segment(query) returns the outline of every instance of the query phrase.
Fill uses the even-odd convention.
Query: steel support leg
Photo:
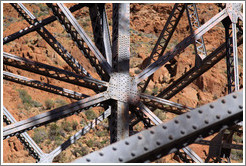
[[[130,47],[130,26],[129,28],[130,22],[130,5],[128,4],[114,4],[113,7],[113,46],[112,50],[113,60],[112,64],[114,71],[121,73],[123,77],[124,76],[129,77],[129,69]],[[111,143],[125,138],[129,136],[129,106],[128,102],[118,100],[112,107],[112,117],[111,115],[110,120],[111,128],[110,126],[111,138]],[[120,95],[127,95],[128,92],[124,92]]]

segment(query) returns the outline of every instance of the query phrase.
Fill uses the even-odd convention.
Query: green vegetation
[[[152,90],[152,95],[156,95],[158,93],[159,89],[157,86],[153,88],[155,89]]]
[[[86,145],[89,147],[93,147],[94,143],[95,142],[91,139],[90,139],[86,141]]]
[[[97,131],[95,132],[98,137],[102,137],[107,136],[110,134],[106,131],[108,130],[103,130],[101,131]]]
[[[159,116],[159,119],[163,121],[164,120],[166,119],[166,113],[159,109],[156,109],[154,112],[154,113],[158,118]]]
[[[75,149],[71,150],[72,153],[76,158],[79,157],[86,155],[90,152],[89,148],[85,146],[84,147],[81,143],[80,146],[77,148],[73,148]]]
[[[243,160],[243,150],[238,150],[232,149],[231,152],[231,159],[236,160],[240,162],[244,161]]]
[[[58,145],[62,143],[62,139],[61,134],[63,133],[63,129],[56,124],[57,123],[54,123],[50,124],[50,129],[48,135],[49,135],[49,139],[52,141],[55,141],[55,144],[59,144]]]
[[[36,128],[35,130],[34,128],[34,133],[33,140],[38,144],[44,142],[47,138],[47,134],[45,130],[45,128]]]
[[[55,157],[53,161],[55,162],[64,163],[68,161],[68,159],[65,154],[67,153],[64,151],[62,151],[59,155]]]
[[[60,99],[56,99],[55,101],[56,105],[56,107],[61,107],[68,104],[65,100]]]
[[[17,89],[17,90],[19,93],[19,95],[21,99],[24,106],[24,109],[28,110],[29,109],[32,107],[42,107],[42,104],[36,101],[32,100],[31,96],[28,94],[26,90],[22,89]]]
[[[50,109],[54,107],[55,103],[52,99],[47,99],[45,102],[46,109]]]
[[[73,127],[72,129],[72,124],[69,122],[65,120],[65,122],[64,120],[61,124],[61,128],[62,128],[67,132],[68,132],[72,131]]]
[[[72,129],[75,130],[77,129],[78,123],[77,121],[72,121],[72,125],[71,123],[72,127]]]
[[[92,109],[88,109],[90,110],[85,111],[85,114],[88,120],[92,120],[97,117],[95,113]]]

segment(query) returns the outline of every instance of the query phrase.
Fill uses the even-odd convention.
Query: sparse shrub
[[[159,88],[157,86],[153,88],[155,89],[152,90],[152,94],[155,95],[159,92],[158,91]]]
[[[31,104],[32,100],[31,96],[28,94],[26,90],[22,89],[18,89],[17,91],[19,92],[19,95],[21,99],[23,104],[28,103],[26,104]]]
[[[88,109],[90,110],[85,111],[85,114],[88,120],[91,120],[97,117],[95,113],[92,109]]]
[[[103,131],[96,131],[96,135],[99,137],[101,137],[109,135],[107,131],[105,130],[101,130]]]
[[[53,161],[56,162],[62,163],[67,162],[68,159],[67,158],[65,154],[67,153],[63,151],[60,153],[60,154],[55,157]]]
[[[67,121],[63,121],[61,124],[61,127],[67,132],[73,131],[72,130],[72,124],[71,123]]]
[[[42,105],[42,104],[36,101],[32,100],[32,97],[28,94],[26,90],[22,89],[18,89],[17,91],[19,92],[19,95],[21,99],[24,106],[24,109],[28,110],[29,109],[32,107],[41,107]]]
[[[65,100],[59,99],[58,98],[55,102],[57,107],[61,107],[68,104]]]
[[[80,122],[81,125],[84,126],[87,124],[86,120],[84,119],[83,118]]]
[[[90,139],[86,141],[86,145],[89,147],[93,147],[94,145],[94,141],[91,139]]]
[[[159,109],[156,109],[154,112],[157,117],[159,117],[160,121],[161,119],[162,121],[166,119],[166,113]]]
[[[72,126],[73,130],[76,130],[78,125],[78,122],[76,121],[72,121]]]
[[[33,101],[33,106],[36,107],[42,107],[43,106],[42,103],[35,101]]]
[[[56,140],[59,139],[60,133],[61,135],[61,131],[62,129],[55,123],[51,123],[53,124],[50,124],[49,134],[49,138],[52,140]]]
[[[78,148],[74,148],[76,149],[71,150],[72,154],[76,157],[80,157],[86,155],[90,152],[89,148],[85,146],[81,146]]]
[[[240,162],[242,162],[243,158],[243,151],[242,150],[238,150],[232,149],[231,152],[231,159],[236,160]]]
[[[46,109],[50,109],[54,107],[55,104],[53,100],[51,99],[49,99],[45,101],[45,103]]]
[[[33,140],[38,144],[42,142],[46,139],[47,139],[47,134],[44,128],[36,128],[35,130],[34,128],[34,133]]]
[[[142,71],[139,69],[137,69],[134,71],[136,75],[137,74],[138,74]]]

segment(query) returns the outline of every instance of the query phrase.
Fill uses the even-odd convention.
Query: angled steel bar
[[[99,4],[95,4],[89,8],[89,12],[91,21],[92,28],[94,36],[94,41],[95,45],[99,50],[104,57],[105,57],[105,50],[103,40],[102,18],[100,6],[102,6]]]
[[[56,17],[55,16],[51,16],[41,21],[37,22],[33,25],[30,25],[30,26],[16,32],[10,35],[3,38],[3,44],[6,44],[12,41],[25,35],[29,33],[37,30],[44,26],[49,24],[55,21],[56,19]],[[83,3],[79,3],[81,4],[77,4],[69,8],[70,11],[73,12],[74,12],[80,9],[85,6],[89,5],[91,4]]]
[[[23,133],[18,135],[17,136],[17,137],[21,142],[24,146],[34,158],[38,161],[39,161],[41,157],[45,155],[45,154],[40,148],[26,132]],[[12,123],[16,123],[17,122],[16,120],[4,106],[3,107],[3,113],[6,117],[7,118],[6,120],[8,121],[8,125]]]
[[[98,73],[102,78],[106,80],[110,77],[107,76],[113,71],[111,71],[112,69],[106,60],[92,42],[83,29],[78,23],[69,10],[62,4],[58,3],[57,5],[49,4],[47,4],[52,10],[54,14],[60,22],[64,26],[65,30],[69,33],[81,51],[85,56],[85,57],[89,59],[91,63],[96,69]],[[91,55],[93,54],[94,56]]]
[[[81,65],[57,40],[56,39],[45,27],[43,27],[37,30],[37,31],[42,38],[59,54],[76,73],[86,75],[90,77],[92,76],[81,66]],[[35,16],[21,3],[17,3],[19,4],[11,4],[17,11],[19,14],[23,16],[23,17],[29,24],[34,25],[39,23],[39,22]]]
[[[139,83],[150,76],[151,75],[162,66],[167,62],[171,60],[175,56],[185,49],[186,47],[192,43],[194,43],[194,40],[199,39],[202,35],[213,27],[221,21],[228,16],[228,15],[225,9],[223,10],[208,21],[199,28],[193,32],[195,33],[191,35],[185,38],[185,39],[175,46],[175,47],[172,51],[168,52],[153,63],[147,68],[142,71],[141,73],[136,76],[135,77],[137,83]]]
[[[192,110],[193,108],[186,106],[185,106],[181,104],[177,103],[161,98],[155,96],[149,95],[142,93],[141,92],[140,97],[143,98],[143,102],[145,103],[149,101],[149,102],[153,102],[154,105],[157,105],[157,103],[161,104],[175,107],[179,109],[187,109]],[[148,100],[145,100],[146,99]]]
[[[52,93],[56,94],[70,98],[78,100],[85,98],[90,96],[84,94],[60,87],[53,85],[49,84],[36,80],[32,79],[22,76],[18,75],[5,71],[3,71],[3,79],[7,80],[21,84],[25,85],[42,90]]]
[[[213,134],[218,131],[225,129],[243,120],[243,91],[241,90],[221,98],[216,101],[197,108],[192,111],[179,116],[167,122],[143,131],[137,134],[113,144],[106,147],[100,150],[87,155],[74,161],[74,162],[87,163],[105,162],[107,163],[112,162],[116,163],[121,162],[149,162],[175,151],[203,138]]]
[[[140,111],[142,111],[145,115],[151,119],[151,120],[155,125],[159,125],[159,124],[163,123],[151,110],[142,103],[139,104]],[[197,163],[203,163],[203,161],[192,149],[187,146],[187,147],[182,148],[182,149],[191,159]],[[151,127],[150,125],[149,127]]]
[[[189,21],[190,29],[191,34],[193,34],[195,30],[199,28],[201,26],[200,23],[197,11],[197,8],[195,3],[190,3],[192,4],[186,4],[186,8],[188,20]],[[195,55],[196,53],[195,65],[198,66],[200,65],[202,60],[207,56],[207,54],[204,42],[202,35],[200,38],[195,40],[194,45]]]
[[[107,92],[103,92],[87,98],[85,98],[77,102],[72,103],[52,110],[32,117],[7,126],[3,128],[3,135],[4,139],[9,136],[14,136],[15,134],[19,134],[28,130],[30,130],[34,128],[57,120],[65,117],[73,115],[74,113],[84,111],[94,106],[98,106],[102,105],[103,102],[109,99]]]
[[[226,43],[224,43],[206,57],[203,61],[202,65],[197,69],[196,67],[191,68],[186,74],[182,76],[177,80],[175,81],[170,85],[158,94],[157,97],[161,97],[167,99],[169,99],[179,92],[197,78],[201,75],[208,70],[223,58],[226,56],[226,52],[224,50],[226,46]],[[241,35],[238,40],[238,46],[242,44],[243,42],[243,38]]]
[[[86,76],[79,75],[75,73],[71,72],[48,65],[38,62],[33,61],[17,56],[7,53],[3,52],[3,61],[5,65],[9,65],[15,67],[25,70],[35,73],[53,78],[78,85],[94,89],[94,90],[98,90],[98,86],[96,85],[107,86],[108,83],[101,80],[99,80]]]
[[[221,145],[223,148],[232,149],[243,150],[243,145],[237,144],[222,143]],[[201,141],[194,142],[194,144],[209,145],[210,145],[211,141],[205,140],[199,140]]]
[[[66,141],[51,152],[42,158],[40,159],[39,163],[51,163],[55,157],[61,153],[62,151],[66,150],[69,146],[73,144],[80,138],[87,133],[97,125],[105,119],[111,114],[111,109],[108,109],[104,112],[98,117],[91,121],[84,127],[79,131],[75,133],[76,134],[72,136]]]
[[[94,4],[89,8],[92,26],[93,27],[94,39],[95,43],[97,47],[105,58],[106,58],[108,63],[112,66],[112,58],[111,43],[109,30],[106,12],[105,9],[105,4]]]
[[[183,4],[176,3],[174,6],[170,15],[166,22],[164,27],[155,45],[154,49],[153,49],[147,63],[148,66],[150,64],[152,60],[156,60],[156,58],[162,57],[164,53],[173,34],[178,24],[180,19],[182,16],[185,9],[185,5]],[[144,92],[146,89],[151,79],[151,76],[149,76],[142,89],[141,88],[141,92]]]

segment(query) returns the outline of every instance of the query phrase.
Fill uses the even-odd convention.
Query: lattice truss
[[[130,4],[113,4],[112,25],[112,35],[110,34],[108,20],[104,4],[77,4],[69,8],[64,4],[47,4],[54,15],[42,20],[36,18],[22,3],[11,4],[18,13],[28,22],[29,26],[3,38],[4,45],[31,32],[36,31],[66,62],[73,69],[70,71],[4,52],[2,56],[4,66],[3,79],[77,100],[76,102],[42,113],[21,121],[16,121],[7,109],[3,106],[3,118],[6,125],[3,129],[3,139],[16,136],[36,160],[38,162],[52,162],[56,156],[108,117],[111,145],[75,160],[75,162],[150,162],[174,152],[183,162],[208,162],[210,158],[216,158],[214,162],[221,162],[221,158],[227,158],[227,162],[230,162],[230,149],[242,149],[242,145],[232,144],[231,138],[234,132],[240,132],[237,124],[243,120],[243,92],[239,88],[237,47],[243,43],[242,24],[243,16],[241,12],[242,4],[219,4],[221,11],[202,25],[199,21],[196,4],[175,4],[149,58],[147,66],[140,73],[133,77],[129,75],[130,45]],[[228,83],[228,93],[235,92],[213,102],[197,108],[192,108],[167,100],[174,96],[217,63],[226,56]],[[72,115],[81,112],[86,112],[89,108],[99,106],[104,108],[104,112],[85,126],[65,142],[49,153],[44,153],[26,132],[33,129]],[[179,78],[155,95],[151,95],[144,93],[149,84],[151,78],[156,71],[166,64],[175,61],[174,57],[180,54],[190,45],[194,45],[195,53],[195,66],[191,68]],[[86,59],[88,59],[100,78],[97,79],[77,61],[45,26],[57,20],[59,21]],[[40,81],[12,73],[7,70],[9,66],[33,73],[90,89],[96,93],[92,96]],[[225,42],[208,55],[206,50],[203,35],[221,22],[225,25]],[[190,27],[190,35],[167,52],[166,49],[181,18],[185,13],[188,17],[187,23]],[[84,7],[89,7],[91,22],[93,29],[93,40],[88,35],[72,14],[72,13]],[[204,161],[188,146],[193,143],[211,146],[208,158]],[[177,115],[174,119],[164,123],[152,112],[157,109]],[[137,123],[143,123],[147,129],[138,133],[132,130]],[[221,130],[215,138],[210,141],[204,140],[205,137],[212,135]],[[230,128],[230,135],[225,139],[225,128]]]

